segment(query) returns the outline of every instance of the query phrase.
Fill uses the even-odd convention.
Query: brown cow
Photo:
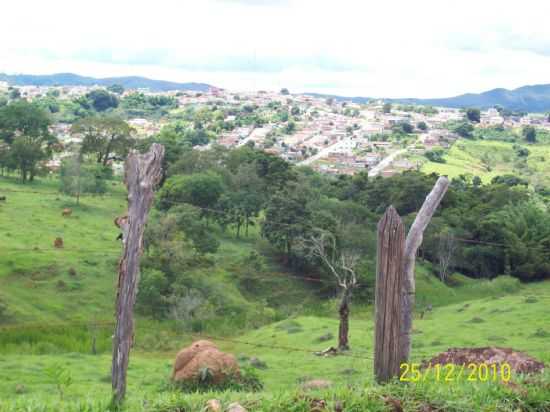
[[[61,237],[57,237],[54,241],[54,247],[57,248],[63,248],[63,239]]]
[[[64,208],[62,212],[62,216],[67,217],[71,216],[72,212],[72,209],[68,208]]]

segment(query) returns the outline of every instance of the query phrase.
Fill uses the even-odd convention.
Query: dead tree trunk
[[[378,224],[377,266],[375,300],[375,350],[374,371],[377,382],[382,383],[399,374],[401,360],[399,356],[399,338],[401,318],[401,292],[403,281],[403,256],[405,244],[405,235],[403,223],[393,206],[390,206]]]
[[[411,344],[412,322],[415,294],[415,276],[414,272],[415,268],[416,253],[423,240],[423,234],[432,217],[449,187],[449,180],[442,175],[437,181],[431,191],[426,198],[409,231],[406,240],[405,245],[403,269],[404,277],[404,284],[402,290],[401,323],[399,357],[404,363],[409,359]]]
[[[117,404],[121,403],[125,395],[126,387],[126,379],[130,349],[133,343],[134,326],[133,317],[133,309],[136,297],[139,278],[139,262],[142,251],[143,233],[148,213],[152,203],[154,194],[153,190],[160,180],[162,173],[161,167],[164,154],[164,146],[157,144],[153,144],[148,153],[141,155],[134,151],[130,152],[125,162],[125,181],[128,191],[128,218],[123,227],[123,240],[124,250],[119,265],[119,273],[116,306],[116,325],[113,344],[112,375],[113,402]]]
[[[352,290],[349,288],[345,288],[343,291],[342,297],[339,308],[339,325],[338,348],[339,351],[345,351],[349,350],[349,318],[351,298]]]

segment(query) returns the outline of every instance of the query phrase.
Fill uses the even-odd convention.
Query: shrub
[[[169,382],[167,390],[180,390],[186,392],[197,392],[201,393],[205,392],[224,391],[249,392],[259,391],[263,389],[263,384],[255,370],[251,367],[242,367],[239,374],[234,374],[229,376],[222,382],[214,384],[212,381],[213,373],[207,368],[202,368],[199,373],[193,381],[177,382]]]
[[[444,152],[442,149],[435,149],[425,153],[424,156],[429,160],[433,162],[442,163],[446,163],[446,160],[443,158]]]

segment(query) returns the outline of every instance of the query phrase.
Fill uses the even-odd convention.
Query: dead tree
[[[341,351],[349,350],[349,316],[353,290],[358,286],[355,268],[359,259],[358,255],[348,251],[343,250],[339,250],[336,239],[332,233],[321,230],[317,230],[317,234],[313,235],[306,239],[301,239],[300,245],[310,257],[318,258],[329,270],[341,291],[341,295],[339,307],[339,319],[338,350]]]
[[[437,256],[439,269],[439,275],[440,279],[444,284],[446,281],[453,263],[453,261],[457,247],[457,243],[456,241],[449,231],[444,231],[438,238]]]
[[[449,186],[449,180],[444,176],[440,176],[431,191],[426,198],[411,227],[406,238],[403,262],[404,284],[402,290],[401,319],[400,326],[401,331],[399,342],[399,356],[401,362],[405,362],[409,359],[411,344],[412,324],[413,312],[415,297],[415,269],[416,253],[423,240],[423,234],[430,221],[446,192]]]
[[[128,219],[121,227],[123,234],[123,255],[119,264],[119,273],[116,304],[116,325],[113,345],[112,376],[113,402],[118,405],[124,399],[126,388],[126,379],[130,349],[133,343],[134,332],[133,309],[135,303],[139,278],[139,263],[142,252],[143,233],[149,211],[153,201],[154,194],[153,190],[160,180],[162,175],[162,162],[164,155],[164,146],[157,144],[153,144],[148,153],[140,154],[134,150],[130,152],[125,163],[125,182],[128,192]]]

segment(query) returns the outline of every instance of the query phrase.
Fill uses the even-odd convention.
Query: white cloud
[[[550,3],[530,0],[510,5],[497,0],[451,2],[430,0],[381,2],[304,0],[159,0],[155,1],[103,0],[85,3],[66,0],[35,1],[27,0],[7,0],[1,6],[3,18],[0,35],[4,44],[0,49],[0,72],[50,73],[71,71],[93,76],[138,75],[182,81],[202,81],[230,88],[252,88],[275,89],[284,86],[296,91],[315,91],[350,95],[435,97],[481,91],[495,87],[513,87],[536,83],[550,83],[550,32],[545,21],[550,13]]]

